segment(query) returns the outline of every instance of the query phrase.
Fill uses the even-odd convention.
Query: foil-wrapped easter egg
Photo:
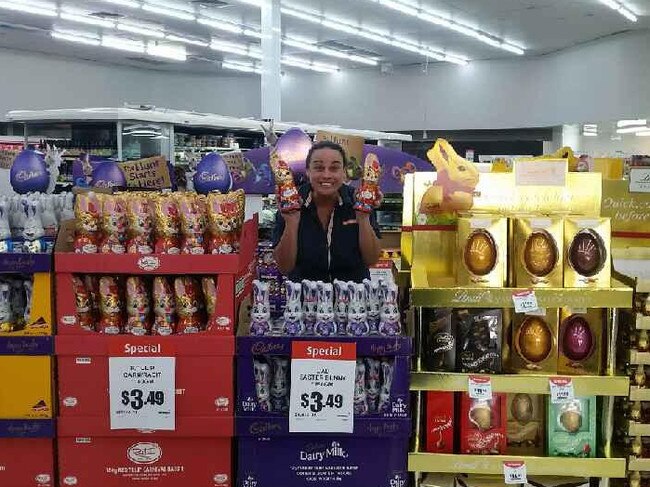
[[[575,433],[579,431],[582,425],[582,416],[578,411],[569,410],[562,413],[560,417],[560,422],[566,431],[570,433]]]
[[[466,240],[463,255],[463,261],[469,271],[476,276],[484,276],[491,272],[494,268],[497,262],[497,246],[491,234],[487,231],[483,229],[473,231]]]
[[[525,241],[523,253],[523,263],[526,269],[532,276],[539,277],[547,276],[554,268],[557,263],[559,253],[554,239],[546,230],[536,230],[531,233]]]
[[[475,424],[478,429],[484,431],[490,429],[492,425],[492,411],[490,406],[487,402],[483,401],[479,401],[471,408],[470,413],[470,419],[473,424]]]
[[[598,233],[591,229],[583,229],[576,234],[569,247],[568,254],[568,260],[573,269],[581,275],[587,277],[593,277],[601,271],[605,264],[607,257],[607,253],[604,242]]]
[[[532,420],[534,409],[532,398],[528,394],[522,393],[518,393],[513,397],[511,405],[511,414],[513,418],[521,424],[526,424]]]
[[[538,363],[547,358],[551,351],[553,344],[553,337],[548,324],[541,318],[534,316],[528,316],[517,330],[516,345],[516,349],[520,356],[529,362]]]
[[[562,351],[566,357],[573,361],[578,362],[585,360],[590,356],[593,350],[594,338],[588,322],[582,317],[577,315],[572,315],[566,321],[563,330],[563,334],[561,338]]]

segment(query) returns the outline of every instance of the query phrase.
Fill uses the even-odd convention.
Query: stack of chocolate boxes
[[[286,306],[282,316],[274,320],[269,311],[268,287],[264,281],[254,281],[253,286],[254,302],[249,315],[240,320],[237,342],[237,434],[239,438],[238,473],[238,486],[274,487],[280,485],[291,487],[307,486],[319,482],[344,486],[367,485],[405,485],[408,478],[406,462],[411,428],[409,401],[409,380],[411,339],[402,335],[400,314],[396,307],[397,286],[368,281],[359,284],[337,281],[333,284],[318,282],[286,283]],[[289,425],[292,344],[315,341],[334,346],[343,343],[356,343],[356,364],[353,403],[353,433],[291,433]]]
[[[0,485],[16,487],[55,486],[54,451],[53,357],[54,349],[53,338],[52,291],[50,277],[53,256],[47,253],[0,253],[0,374],[2,381],[0,388],[0,479]]]

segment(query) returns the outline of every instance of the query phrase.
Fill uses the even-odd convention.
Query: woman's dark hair
[[[313,154],[316,150],[323,149],[331,149],[339,152],[341,155],[343,163],[343,167],[346,168],[348,163],[347,159],[346,154],[342,146],[334,142],[328,141],[321,141],[312,145],[307,155],[306,160],[306,168],[309,169],[309,168]]]

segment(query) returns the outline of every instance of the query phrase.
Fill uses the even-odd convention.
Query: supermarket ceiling
[[[650,0],[282,0],[282,62],[285,70],[308,70],[322,72],[361,68],[389,71],[396,66],[438,62],[462,65],[476,60],[511,59],[543,55],[623,32],[650,28]],[[258,73],[261,62],[259,0],[0,0],[0,47],[24,50],[155,69],[189,72],[217,72],[223,69]]]

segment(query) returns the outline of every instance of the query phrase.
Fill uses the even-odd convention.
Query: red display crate
[[[75,297],[72,279],[73,274],[176,275],[215,275],[217,279],[217,293],[216,316],[223,319],[216,320],[221,324],[201,334],[226,335],[234,335],[238,309],[243,299],[250,291],[255,269],[255,253],[257,245],[257,216],[244,224],[240,241],[240,253],[225,255],[119,254],[79,254],[72,251],[74,232],[73,221],[64,222],[59,232],[55,249],[56,295],[58,334],[68,335],[75,334],[94,335],[95,332],[84,329],[79,325],[76,315]]]
[[[98,416],[109,418],[109,356],[126,345],[141,345],[160,346],[160,356],[176,356],[176,418],[187,416],[221,417],[234,415],[234,387],[233,370],[234,336],[211,336],[202,334],[183,336],[150,336],[138,337],[127,335],[108,336],[104,335],[90,336],[57,336],[55,341],[58,366],[59,413],[61,417],[78,416]]]
[[[10,487],[54,487],[54,461],[53,440],[49,438],[0,438],[0,481],[0,485]]]
[[[60,486],[93,487],[146,487],[176,487],[180,486],[203,487],[229,487],[235,484],[232,479],[232,450],[233,418],[178,418],[176,431],[165,431],[141,432],[133,430],[110,430],[107,418],[60,418],[57,437]]]

